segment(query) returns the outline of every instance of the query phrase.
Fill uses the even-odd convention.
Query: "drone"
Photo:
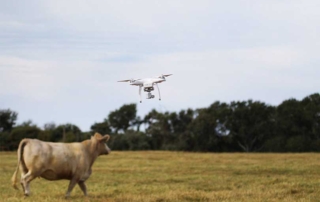
[[[150,78],[136,79],[132,79],[117,81],[120,82],[130,82],[130,85],[139,86],[140,103],[142,103],[141,94],[141,89],[143,88],[145,92],[148,92],[146,100],[147,99],[152,99],[156,97],[151,93],[154,89],[154,87],[152,86],[156,85],[158,90],[159,96],[159,100],[161,100],[160,90],[158,86],[158,83],[161,83],[167,80],[164,78],[173,75],[171,74],[162,74],[161,76]]]

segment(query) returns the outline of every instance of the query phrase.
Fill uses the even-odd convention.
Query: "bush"
[[[267,140],[266,141],[263,145],[262,151],[267,152],[285,152],[285,147],[284,147],[286,142],[286,138],[282,136],[278,136]]]
[[[286,151],[291,152],[305,152],[310,151],[310,141],[305,137],[301,135],[300,136],[296,136],[290,137],[287,141],[285,146],[286,150]]]
[[[38,137],[41,132],[41,130],[35,126],[21,126],[15,128],[11,131],[9,139],[10,139],[11,144],[9,146],[11,151],[12,150],[17,149],[19,144],[22,139],[27,138],[38,138]]]

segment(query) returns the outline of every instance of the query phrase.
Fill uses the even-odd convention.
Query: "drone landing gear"
[[[161,101],[161,97],[159,88],[157,82],[156,85],[158,90],[159,96],[159,101]]]
[[[142,103],[141,92],[141,90],[142,86],[139,86],[139,93],[140,99],[140,103]]]

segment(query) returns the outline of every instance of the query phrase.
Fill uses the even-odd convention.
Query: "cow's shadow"
[[[89,194],[86,196],[85,196],[82,194],[75,194],[68,197],[66,197],[62,195],[57,194],[55,198],[62,201],[115,201],[113,200],[112,199],[112,194],[104,193],[100,193],[102,194]]]

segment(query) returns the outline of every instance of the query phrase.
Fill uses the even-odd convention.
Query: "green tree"
[[[315,93],[310,95],[306,97],[301,101],[294,99],[289,99],[282,102],[277,108],[277,135],[284,137],[286,141],[284,141],[282,147],[283,147],[282,151],[298,152],[315,151],[319,151],[320,141],[320,97],[319,93]]]
[[[153,109],[153,110],[146,115],[144,119],[144,121],[147,125],[146,132],[147,135],[151,137],[152,141],[152,149],[165,149],[169,146],[174,142],[174,137],[169,120],[169,114],[168,112],[162,113],[160,113]]]
[[[277,108],[277,131],[278,135],[285,136],[285,137],[298,136],[302,134],[304,134],[304,130],[306,129],[306,125],[310,124],[304,117],[304,110],[301,104],[298,100],[294,99],[290,99],[282,102]]]
[[[306,97],[302,100],[302,105],[304,106],[306,113],[306,115],[308,118],[312,123],[310,124],[311,128],[310,135],[311,136],[310,139],[311,139],[310,148],[313,151],[320,151],[320,95],[319,93],[315,93]]]
[[[305,124],[304,122],[309,137],[313,140],[320,140],[320,95],[319,93],[315,93],[304,98],[301,102],[301,104],[304,110],[304,114]]]
[[[125,135],[123,134],[114,134],[110,136],[109,145],[111,149],[112,147],[112,150],[129,150],[129,144],[127,140]]]
[[[0,151],[5,151],[10,150],[10,133],[8,132],[0,132]]]
[[[193,138],[193,142],[194,146],[193,150],[198,151],[216,151],[214,152],[224,151],[225,149],[228,137],[227,136],[226,121],[230,112],[229,106],[225,103],[215,102],[207,108],[199,109],[197,111],[196,117],[189,126],[188,128],[192,133],[191,137]],[[191,141],[188,142],[192,143]]]
[[[192,109],[188,109],[186,110],[182,110],[178,113],[174,112],[169,114],[169,120],[172,127],[172,132],[175,134],[179,134],[184,133],[187,129],[190,123],[193,121],[194,117],[194,112]]]
[[[33,120],[28,120],[23,122],[20,124],[16,126],[18,127],[20,126],[25,127],[29,127],[36,126],[36,124],[31,121]]]
[[[298,151],[293,148],[299,145],[298,140],[303,140],[300,144],[305,144],[310,142],[312,134],[311,134],[313,122],[311,117],[308,114],[304,105],[299,101],[295,99],[289,99],[282,102],[276,109],[276,136],[281,137],[286,141],[282,141],[281,151],[293,151],[291,152]],[[309,144],[308,146],[298,147],[301,148],[308,148]],[[305,99],[305,105],[309,102]]]
[[[43,127],[45,131],[51,131],[55,130],[57,126],[56,125],[54,122],[50,122],[45,124],[44,125]]]
[[[182,110],[179,113],[173,112],[168,115],[168,120],[170,127],[170,133],[171,133],[170,137],[170,142],[166,147],[167,149],[174,150],[178,150],[191,151],[194,146],[192,136],[193,138],[192,133],[190,133],[188,128],[190,124],[193,121],[194,117],[194,112],[192,109]]]
[[[38,139],[44,141],[52,141],[54,139],[53,135],[54,137],[54,132],[56,128],[57,127],[55,123],[52,122],[44,124],[43,129],[38,136]]]
[[[73,124],[67,123],[69,124],[65,124],[57,126],[52,132],[51,139],[50,141],[55,142],[65,142],[76,141],[80,141],[84,138],[81,137],[81,131],[79,127]],[[69,137],[72,136],[74,137]]]
[[[140,116],[137,116],[133,122],[132,125],[137,127],[137,130],[139,133],[141,125],[145,123],[143,119],[142,120]]]
[[[146,136],[146,134],[142,132],[132,131],[134,130],[128,130],[125,136],[127,141],[127,145],[130,147],[127,149],[132,150],[148,150],[151,148],[150,143],[150,137]]]
[[[91,126],[91,132],[93,133],[97,132],[101,134],[109,134],[111,133],[111,129],[109,123],[107,119],[106,118],[103,122],[95,123]]]
[[[11,109],[8,109],[4,110],[0,110],[0,132],[10,132],[16,123],[17,117],[18,117],[18,113],[10,110]]]
[[[123,105],[123,106],[116,110],[111,112],[108,116],[109,123],[114,132],[117,133],[120,131],[121,131],[125,132],[129,127],[133,126],[134,122],[136,118],[136,114],[137,112],[136,108],[136,104],[126,104],[128,105]]]
[[[10,143],[9,142],[10,148],[11,150],[16,149],[17,149],[20,141],[25,138],[38,138],[39,134],[41,133],[41,129],[40,129],[36,126],[20,126],[16,127],[11,131],[9,139]]]
[[[257,151],[261,151],[264,143],[268,138],[273,136],[274,132],[275,119],[274,117],[275,107],[267,105],[263,102],[248,100],[249,101],[235,102],[231,102],[230,109],[233,111],[227,121],[227,127],[230,132],[230,134],[235,142],[243,151],[248,152]]]

